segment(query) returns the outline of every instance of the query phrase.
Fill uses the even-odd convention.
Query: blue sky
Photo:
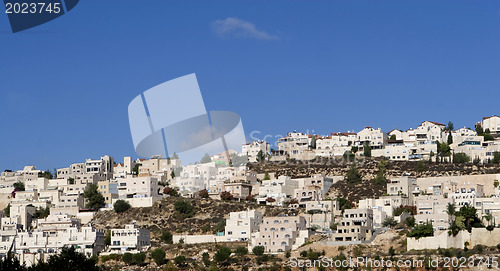
[[[457,127],[472,126],[484,116],[500,114],[500,3],[496,1],[212,1],[149,1],[108,0],[104,1],[82,1],[66,15],[30,30],[12,34],[6,14],[0,13],[0,94],[0,169],[19,169],[28,164],[35,164],[39,169],[56,168],[108,154],[120,162],[125,155],[135,156],[128,124],[127,106],[134,97],[155,85],[186,74],[196,73],[207,109],[233,111],[240,114],[247,136],[253,131],[261,131],[260,135],[283,135],[290,130],[311,131],[321,134],[350,130],[358,131],[368,125],[388,131],[394,128],[405,129],[418,126],[421,121],[430,120],[446,123],[451,120]]]

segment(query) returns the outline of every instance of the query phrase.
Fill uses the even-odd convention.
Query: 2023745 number
[[[20,14],[51,13],[56,13],[56,14],[61,12],[61,3],[46,3],[40,2],[38,3],[6,3],[5,5],[7,14],[13,14],[11,13]]]

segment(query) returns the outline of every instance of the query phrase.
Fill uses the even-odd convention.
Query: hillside
[[[99,229],[120,228],[135,221],[141,227],[151,230],[152,234],[152,238],[165,229],[173,233],[208,234],[212,232],[220,221],[228,217],[230,212],[243,211],[249,209],[256,209],[262,212],[265,216],[290,215],[298,214],[301,210],[280,207],[259,205],[255,203],[247,202],[225,201],[209,199],[187,199],[176,197],[169,197],[155,203],[153,207],[132,208],[125,212],[118,214],[113,211],[103,211],[97,213],[93,222],[94,226]],[[194,216],[186,218],[175,210],[174,203],[180,200],[184,200],[192,204],[195,213]]]

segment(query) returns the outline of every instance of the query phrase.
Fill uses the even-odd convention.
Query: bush
[[[123,254],[122,257],[122,261],[127,264],[131,264],[133,261],[133,257],[131,253],[127,252]]]
[[[231,249],[227,247],[223,246],[224,247],[220,247],[214,256],[214,260],[217,262],[223,262],[229,259],[231,254]]]
[[[352,165],[346,175],[346,180],[347,178],[348,183],[355,184],[360,183],[362,180],[361,174],[359,172],[357,168],[353,165]]]
[[[135,253],[137,254],[133,254],[133,260],[135,264],[140,265],[144,264],[144,262],[146,258],[146,254],[144,253]]]
[[[389,227],[391,228],[397,225],[397,221],[392,217],[386,217],[383,222],[382,225],[384,227]]]
[[[164,242],[168,244],[173,244],[173,237],[171,232],[169,231],[163,231],[160,237],[160,239]]]
[[[255,246],[252,250],[253,254],[254,254],[258,256],[263,255],[265,251],[265,248],[262,246]]]
[[[102,262],[106,262],[110,260],[113,260],[118,261],[122,259],[122,256],[119,254],[109,254],[111,255],[107,255],[101,256],[101,260]]]
[[[408,237],[414,237],[417,239],[424,237],[433,236],[434,231],[431,223],[428,223],[424,224],[416,225],[414,229],[407,234]]]
[[[239,256],[243,256],[247,254],[248,253],[248,249],[244,246],[238,246],[235,251],[235,253]]]
[[[127,201],[123,200],[117,200],[114,204],[113,206],[116,213],[121,213],[126,211],[130,209],[131,207],[131,206]]]
[[[199,192],[199,196],[202,198],[209,198],[209,192],[205,189],[200,191]]]
[[[156,263],[158,265],[164,264],[163,263],[165,259],[165,255],[166,255],[165,251],[159,248],[157,248],[151,252],[151,256]]]
[[[210,261],[210,257],[208,253],[206,252],[205,251],[202,255],[202,260],[205,266],[208,267],[209,267],[211,262]]]
[[[231,195],[231,193],[227,191],[224,191],[220,193],[220,196],[221,200],[230,200],[234,199],[233,195]]]
[[[182,199],[177,201],[174,204],[175,210],[180,214],[187,218],[194,216],[195,212],[193,205],[189,202]]]
[[[184,266],[186,262],[186,257],[182,255],[180,255],[174,258],[174,262],[179,266]]]

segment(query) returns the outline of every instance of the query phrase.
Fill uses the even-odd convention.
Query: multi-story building
[[[373,211],[370,209],[346,209],[339,224],[338,223],[336,232],[332,234],[331,239],[333,241],[368,241],[372,237],[373,231]]]
[[[119,179],[116,180],[118,185],[118,199],[127,200],[132,207],[149,207],[153,205],[157,200],[161,199],[160,189],[158,183],[157,177],[133,177],[132,175],[128,175],[127,178]],[[117,199],[113,199],[112,202],[114,203]]]
[[[299,247],[308,239],[309,233],[306,227],[306,220],[300,216],[280,216],[276,217],[264,217],[258,232],[253,233],[250,244],[249,243],[250,249],[256,246],[264,246],[266,252],[279,252],[291,250]]]
[[[417,213],[415,216],[415,220],[417,224],[421,224],[431,222],[435,230],[443,230],[448,229],[449,225],[449,216],[447,212],[447,208],[448,204],[454,204],[454,198],[445,198],[441,195],[421,195],[415,198],[416,203]]]
[[[485,132],[488,128],[490,132],[490,133],[494,133],[496,134],[500,133],[500,117],[495,115],[488,117],[483,117],[483,120],[477,123],[478,125],[479,123]]]
[[[151,246],[150,239],[150,231],[146,229],[140,229],[137,225],[133,224],[125,225],[125,228],[121,229],[111,229],[111,244],[109,247],[110,251],[114,253],[122,253],[128,251],[138,252],[147,250]]]
[[[414,205],[414,196],[420,194],[420,191],[416,179],[408,176],[405,176],[397,178],[392,178],[387,184],[387,194],[392,196],[397,195],[401,195],[408,198],[408,202],[410,205]]]
[[[308,151],[311,142],[312,136],[307,134],[295,132],[290,132],[285,137],[278,139],[278,145],[279,151],[285,153],[288,157],[292,158],[299,159]]]
[[[250,239],[252,233],[257,232],[262,221],[263,217],[261,212],[254,210],[245,210],[247,211],[235,212],[231,212],[228,219],[226,219],[225,234],[230,241],[244,241]]]
[[[243,155],[247,155],[249,163],[250,162],[256,162],[257,160],[258,153],[261,152],[266,158],[270,153],[270,144],[265,141],[256,141],[242,145],[242,153]]]
[[[376,129],[373,128],[369,126],[368,126],[364,128],[364,129],[357,133],[356,142],[356,146],[357,146],[362,149],[364,145],[364,144],[368,144],[372,149],[383,149],[387,141],[387,136],[380,128]]]

